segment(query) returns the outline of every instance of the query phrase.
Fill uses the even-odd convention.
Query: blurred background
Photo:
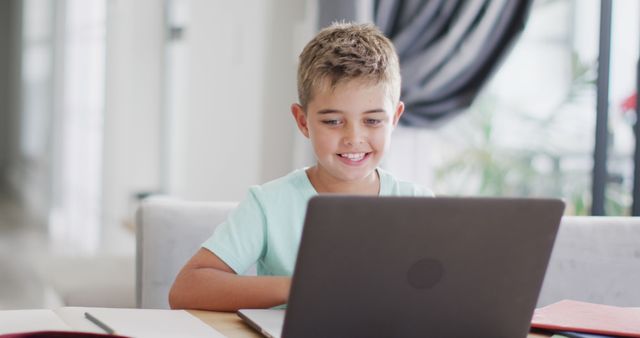
[[[170,0],[0,0],[0,309],[52,307],[64,304],[64,293],[94,277],[132,294],[135,241],[134,212],[140,200],[149,195],[166,194],[190,200],[240,201],[249,186],[262,183],[314,162],[313,154],[291,119],[289,105],[297,100],[295,79],[298,53],[319,28],[338,18],[377,23],[385,13],[385,1],[248,0],[238,1]],[[524,3],[525,23],[479,88],[470,105],[439,119],[424,119],[422,123],[404,123],[394,133],[392,148],[382,166],[400,177],[432,188],[439,195],[560,197],[567,201],[567,215],[633,215],[637,68],[640,33],[640,1],[536,0]],[[413,71],[404,67],[403,78]],[[603,69],[598,60],[608,61]]]

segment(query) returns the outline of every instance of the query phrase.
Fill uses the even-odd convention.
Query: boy
[[[286,304],[308,200],[315,194],[332,193],[372,195],[405,195],[416,196],[433,195],[429,190],[413,184],[396,180],[393,176],[377,167],[389,146],[391,134],[403,112],[404,106],[400,100],[400,78],[398,58],[391,42],[373,25],[338,23],[324,29],[307,44],[300,56],[298,71],[298,86],[299,104],[292,104],[291,111],[299,129],[311,142],[317,162],[314,166],[297,170],[285,176],[260,186],[251,187],[248,196],[215,231],[179,273],[170,291],[169,300],[172,308],[183,308],[231,311],[243,308],[267,308]],[[240,276],[243,272],[256,263],[258,276]]]

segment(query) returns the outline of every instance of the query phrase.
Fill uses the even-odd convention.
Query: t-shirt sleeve
[[[429,189],[419,184],[403,181],[398,182],[399,191],[398,195],[410,196],[419,197],[435,197],[434,193]]]
[[[202,247],[214,253],[238,274],[242,274],[249,268],[262,256],[265,245],[265,220],[263,208],[257,196],[258,187],[252,187],[249,192],[245,200],[240,203],[237,208],[232,211],[224,222],[218,225],[211,237],[201,245]]]
[[[431,197],[435,197],[435,195],[432,190],[429,189],[421,185],[416,185],[414,189],[415,189],[415,196]]]

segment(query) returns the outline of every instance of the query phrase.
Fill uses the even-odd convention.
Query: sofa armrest
[[[569,299],[620,306],[640,306],[640,217],[578,217],[566,216],[562,219],[537,306],[543,306],[564,299]]]

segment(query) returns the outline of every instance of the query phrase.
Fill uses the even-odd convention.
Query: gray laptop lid
[[[283,337],[476,337],[509,338],[526,336],[565,204],[561,200],[541,199],[442,198],[332,196],[322,195],[310,200],[308,208],[283,329]]]

